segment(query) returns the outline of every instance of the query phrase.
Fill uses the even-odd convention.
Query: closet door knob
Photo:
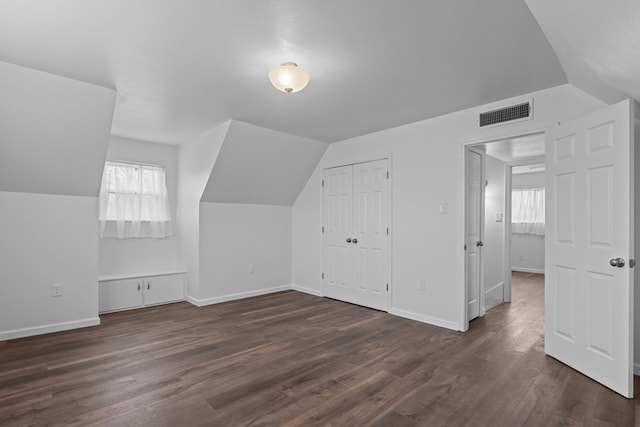
[[[609,263],[610,263],[611,266],[621,268],[625,266],[625,260],[622,258],[617,258],[615,259],[611,259]]]
[[[353,242],[352,241],[351,238],[346,238],[346,242],[349,243]]]
[[[352,239],[352,243],[357,244],[358,243],[358,239],[357,238],[353,238],[355,239]]]

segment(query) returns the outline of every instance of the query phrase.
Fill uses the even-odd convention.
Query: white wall
[[[0,183],[0,303],[0,340],[98,324],[98,244],[97,199],[112,119],[116,94],[114,90],[7,63],[0,62]],[[52,298],[52,284],[62,284],[62,296]]]
[[[145,238],[141,239],[121,239],[109,238],[99,239],[99,276],[127,274],[149,274],[169,271],[178,269],[177,250],[178,244],[177,236],[179,229],[176,219],[177,187],[177,146],[147,142],[112,136],[109,142],[107,153],[107,160],[116,160],[147,163],[165,166],[166,181],[174,232],[174,236],[162,239]]]
[[[512,232],[511,239],[511,256],[512,270],[525,272],[544,273],[545,241],[544,236],[516,234]],[[545,188],[545,176],[544,172],[535,172],[537,173],[512,174],[512,188]]]
[[[393,226],[392,231],[392,312],[454,329],[464,329],[464,271],[459,265],[464,265],[463,150],[463,142],[484,141],[540,131],[558,122],[579,116],[602,107],[603,103],[568,84],[523,96],[332,144],[294,205],[293,220],[293,285],[317,292],[322,292],[321,215],[321,169],[328,165],[344,164],[392,153]],[[477,126],[478,113],[530,99],[534,98],[534,119],[510,125],[500,126],[480,130]],[[427,293],[417,289],[420,278],[427,278]],[[448,214],[440,214],[438,207],[441,202],[448,203]]]
[[[0,309],[0,340],[8,339],[98,324],[98,285],[97,281],[98,261],[98,197],[63,196],[26,193],[0,192]],[[52,297],[52,284],[61,284],[63,296]]]
[[[485,297],[485,307],[487,311],[504,301],[504,281],[505,267],[504,263],[505,235],[505,223],[504,218],[506,185],[505,181],[506,165],[501,161],[490,156],[485,156],[485,176],[487,184],[485,188],[485,221],[482,257],[482,261]],[[502,213],[503,217],[502,222],[496,222],[495,213]]]
[[[177,230],[179,266],[187,271],[187,297],[199,299],[199,282],[200,200],[208,181],[220,149],[223,143],[230,123],[226,122],[209,130],[192,141],[183,144],[179,147],[178,154]]]
[[[291,284],[291,208],[286,206],[216,203],[200,203],[200,263],[199,300],[193,302],[199,305],[208,304],[281,290],[289,289]]]

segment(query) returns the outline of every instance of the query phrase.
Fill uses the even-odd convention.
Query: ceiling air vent
[[[517,121],[532,119],[532,102],[527,102],[500,109],[482,113],[479,116],[479,126],[482,127],[507,123]]]

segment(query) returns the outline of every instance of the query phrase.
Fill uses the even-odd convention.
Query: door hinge
[[[636,264],[636,263],[635,259],[629,259],[629,268],[634,268]]]
[[[387,293],[389,290],[389,285],[387,282],[386,287]]]
[[[322,275],[322,279],[324,279],[324,273],[322,273],[321,277]]]
[[[386,171],[386,176],[388,180],[390,175],[389,172],[389,171]]]
[[[386,228],[387,235],[389,235],[389,227]]]
[[[322,226],[322,233],[324,233],[325,228],[326,227]]]
[[[324,179],[322,180],[322,184],[321,184],[323,188],[325,184]]]

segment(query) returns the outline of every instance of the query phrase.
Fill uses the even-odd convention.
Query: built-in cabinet
[[[104,278],[99,281],[99,313],[131,309],[180,301],[184,300],[185,290],[185,276],[182,272],[169,274],[128,277],[118,277]]]

